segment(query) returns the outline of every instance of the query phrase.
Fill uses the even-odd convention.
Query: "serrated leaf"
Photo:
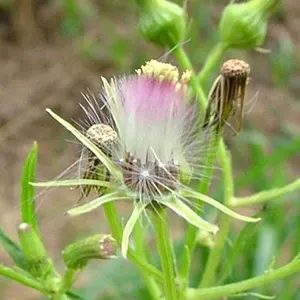
[[[0,228],[0,242],[18,267],[25,270],[27,269],[26,261],[24,257],[23,252],[19,245],[18,245],[11,239],[6,235],[4,231]]]
[[[38,146],[35,141],[25,162],[21,183],[21,208],[22,222],[30,224],[37,234],[40,236],[35,208],[35,188],[29,183],[35,181],[38,150]]]

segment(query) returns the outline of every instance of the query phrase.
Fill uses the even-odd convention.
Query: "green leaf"
[[[6,235],[4,231],[0,228],[0,242],[3,246],[7,252],[13,260],[17,266],[25,270],[27,269],[26,261],[24,257],[23,252],[19,245],[18,245]]]
[[[261,218],[253,218],[246,216],[241,215],[233,211],[219,202],[203,194],[190,190],[183,190],[180,194],[184,197],[188,197],[198,199],[213,206],[218,209],[222,212],[236,219],[248,222],[257,222],[261,220]]]
[[[65,294],[71,299],[74,300],[88,300],[76,292],[72,291],[70,291]]]
[[[122,255],[126,258],[129,243],[129,239],[133,229],[140,215],[148,204],[149,203],[142,202],[140,201],[135,204],[134,209],[128,221],[127,222],[123,232],[121,249]]]
[[[129,198],[123,195],[120,195],[120,193],[110,193],[105,195],[104,195],[95,199],[92,201],[78,207],[72,209],[68,211],[68,213],[70,216],[74,216],[89,212],[95,209],[104,204],[112,201],[129,199]]]
[[[37,218],[35,210],[35,188],[29,183],[35,181],[38,150],[38,146],[36,142],[34,143],[24,165],[22,178],[21,183],[21,207],[22,221],[25,223],[30,224],[37,234],[40,236],[40,232],[38,226]]]
[[[213,233],[217,233],[218,229],[218,227],[206,221],[196,214],[194,211],[181,201],[176,198],[176,196],[172,198],[170,197],[167,198],[169,199],[159,198],[155,200],[171,209],[177,214],[184,218],[186,220],[191,224],[199,228]]]
[[[99,186],[111,188],[116,188],[116,185],[107,181],[103,181],[90,179],[73,179],[69,180],[60,180],[56,181],[38,182],[31,182],[30,184],[35,187],[71,187],[85,185]]]

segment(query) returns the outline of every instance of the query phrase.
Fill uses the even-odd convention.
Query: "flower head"
[[[190,199],[200,199],[237,218],[249,221],[257,221],[256,219],[240,216],[216,201],[204,195],[200,194],[188,187],[186,178],[193,176],[199,179],[201,160],[202,133],[198,106],[187,98],[187,90],[190,73],[186,72],[180,77],[177,68],[171,65],[155,61],[151,61],[138,70],[136,75],[114,79],[109,83],[103,78],[103,90],[98,101],[86,98],[88,106],[82,107],[87,117],[86,128],[83,135],[70,124],[48,109],[50,114],[78,138],[97,162],[92,173],[98,175],[92,180],[80,180],[79,183],[98,187],[109,187],[109,192],[105,192],[93,201],[70,210],[69,215],[76,215],[90,211],[107,202],[118,200],[133,200],[135,204],[133,212],[124,229],[122,247],[122,254],[126,255],[130,234],[139,216],[147,207],[155,209],[157,204],[171,209],[192,224],[209,232],[217,233],[218,227],[204,220],[191,209],[192,203]],[[103,169],[107,171],[103,177]]]
[[[237,115],[237,124],[236,128],[230,126],[230,128],[237,132],[241,130],[243,118],[246,87],[249,78],[250,68],[249,64],[241,60],[236,59],[232,59],[225,62],[222,67],[220,74],[213,85],[208,97],[208,104],[204,123],[204,127],[211,126],[218,132],[224,127],[224,125],[231,116]]]

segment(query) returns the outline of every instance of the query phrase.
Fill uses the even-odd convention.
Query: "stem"
[[[218,43],[214,48],[208,57],[204,66],[197,79],[195,76],[192,65],[188,57],[181,46],[176,48],[174,52],[177,59],[183,68],[187,68],[193,72],[191,80],[191,86],[195,93],[199,98],[199,102],[202,109],[205,110],[207,103],[206,97],[201,85],[208,75],[216,66],[220,61],[224,55],[228,47],[224,44]],[[206,167],[205,170],[206,179],[201,182],[199,189],[200,192],[204,194],[208,194],[211,179],[213,172],[213,168],[216,158],[216,147],[219,141],[219,144],[221,155],[220,159],[223,165],[227,165],[228,160],[230,160],[227,155],[224,143],[218,135],[216,138],[210,140],[209,148],[205,158],[204,159]],[[218,241],[216,246],[223,247],[225,241],[230,227],[230,217],[222,216],[221,229],[218,235]],[[191,225],[189,225],[186,236],[186,245],[189,247],[190,257],[192,257],[195,246],[198,229]],[[220,257],[213,263],[213,258],[210,254],[210,264],[206,266],[205,272],[206,274],[204,278],[206,282],[205,277],[213,277],[216,269],[219,263]],[[183,256],[181,268],[184,268],[185,261]],[[214,263],[213,270],[209,271],[207,270]],[[219,252],[219,256],[222,249],[211,251],[214,252]],[[229,166],[231,177],[231,166]],[[233,196],[228,196],[228,200]],[[224,203],[228,204],[229,200]],[[226,181],[224,177],[224,182]]]
[[[108,220],[112,233],[113,236],[116,240],[119,246],[121,246],[122,240],[122,231],[123,231],[117,211],[113,202],[109,202],[109,203],[104,204],[104,208],[107,220]],[[129,248],[127,253],[127,257],[137,265],[143,273],[146,272],[150,274],[159,281],[163,283],[163,276],[159,270],[152,265],[150,264],[141,257],[134,252],[131,248]]]
[[[208,146],[208,150],[204,163],[203,174],[205,174],[205,179],[200,182],[199,188],[199,192],[203,194],[208,194],[212,176],[213,174],[213,167],[215,163],[216,159],[216,149],[218,145],[219,140],[218,136],[216,139],[210,139],[209,145]],[[190,253],[193,253],[194,249],[196,245],[196,240],[197,236],[198,228],[192,225],[189,225],[187,230],[185,246],[186,244],[188,248]],[[198,207],[202,207],[204,202],[200,201],[197,204]],[[182,267],[184,267],[185,263],[186,262],[182,261]]]
[[[300,259],[295,259],[286,265],[275,270],[253,278],[235,283],[226,285],[209,288],[199,289],[198,290],[194,289],[189,289],[187,299],[192,300],[207,298],[211,299],[229,296],[235,294],[254,288],[261,286],[264,286],[278,280],[296,273],[300,271]]]
[[[147,254],[145,246],[145,240],[144,231],[142,227],[141,222],[138,221],[135,225],[135,239],[136,253],[141,257],[146,260],[147,260]],[[145,272],[143,272],[143,274],[144,280],[153,299],[157,300],[161,299],[161,293],[162,295],[160,288],[152,276]]]
[[[6,267],[1,264],[0,265],[0,277],[1,275],[3,276],[18,282],[26,286],[30,287],[43,293],[45,292],[45,290],[42,284],[36,280],[26,276],[10,268]]]
[[[61,293],[65,293],[70,290],[76,279],[76,277],[79,272],[78,270],[70,268],[68,268],[64,276],[62,286]]]
[[[216,44],[209,54],[201,71],[198,75],[197,78],[198,84],[203,85],[204,83],[212,72],[220,62],[221,60],[228,48],[228,46],[220,42]]]
[[[298,178],[298,179],[291,183],[283,187],[260,192],[251,196],[238,198],[232,198],[230,204],[232,206],[246,206],[254,204],[263,203],[277,198],[287,194],[290,193],[294,192],[300,189],[300,178]]]
[[[200,288],[212,285],[215,279],[215,274],[219,264],[221,257],[222,251],[228,235],[232,221],[232,219],[230,216],[223,214],[221,218],[220,226],[220,230],[216,238],[216,243],[214,247],[210,253],[205,269],[200,286]],[[220,140],[219,147],[219,154],[223,169],[224,191],[224,204],[227,206],[234,193],[234,188],[232,172],[231,157],[224,144],[223,140]]]
[[[206,102],[207,102],[205,94],[201,86],[198,84],[192,64],[189,59],[187,55],[181,46],[179,46],[174,50],[174,54],[182,67],[182,68],[190,70],[192,72],[192,76],[190,82],[192,88],[194,92],[197,97],[200,106],[203,110],[204,111],[206,107]]]
[[[162,269],[164,276],[164,287],[166,300],[177,300],[177,294],[175,280],[175,274],[173,262],[173,254],[171,246],[170,238],[170,234],[168,230],[167,217],[167,210],[161,207],[157,207],[153,212],[153,222],[157,237],[157,245],[161,263]]]

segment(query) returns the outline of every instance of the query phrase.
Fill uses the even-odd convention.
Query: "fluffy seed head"
[[[88,119],[101,120],[108,120],[107,124],[94,124],[87,129],[86,136],[101,148],[110,148],[111,156],[122,171],[125,185],[140,195],[149,196],[164,193],[175,189],[179,186],[180,173],[189,172],[199,163],[199,151],[201,144],[199,137],[199,115],[198,106],[187,98],[187,87],[191,74],[188,70],[180,76],[178,69],[172,65],[151,60],[138,70],[136,75],[113,80],[109,83],[104,79],[104,92],[101,96],[101,100],[110,116],[101,117],[102,111],[99,112],[100,116],[92,117],[88,115]]]

